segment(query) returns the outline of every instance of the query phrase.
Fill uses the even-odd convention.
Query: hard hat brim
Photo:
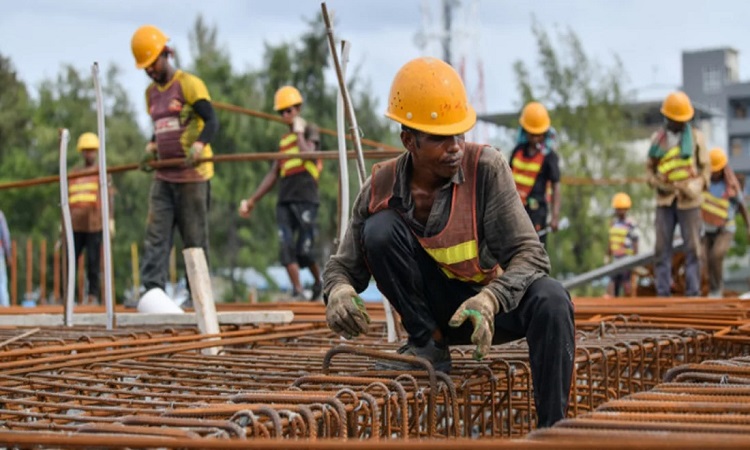
[[[667,118],[677,122],[688,122],[693,119],[694,115],[694,110],[691,105],[690,111],[688,113],[680,115],[676,115],[668,112],[663,106],[660,111],[660,112]]]
[[[476,113],[472,106],[468,105],[465,118],[459,122],[450,124],[437,125],[432,125],[421,123],[411,120],[404,119],[395,115],[388,111],[383,115],[388,118],[396,122],[413,129],[419,131],[429,134],[441,136],[451,136],[465,133],[472,129],[476,123]]]

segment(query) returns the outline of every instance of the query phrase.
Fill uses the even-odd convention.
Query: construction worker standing
[[[655,246],[655,288],[658,296],[671,296],[671,278],[674,229],[678,223],[685,248],[685,296],[700,296],[700,256],[701,252],[700,235],[702,225],[701,214],[702,192],[709,182],[710,176],[708,153],[702,133],[690,124],[695,112],[689,98],[685,93],[678,91],[669,94],[662,103],[661,112],[666,120],[665,125],[653,134],[647,159],[646,168],[649,185],[656,190],[656,200],[657,208],[655,218],[656,241]]]
[[[314,250],[317,215],[319,203],[318,181],[322,167],[322,161],[306,160],[294,157],[284,160],[275,160],[267,174],[252,196],[240,203],[239,212],[242,217],[248,217],[259,200],[270,191],[278,180],[280,184],[276,209],[277,223],[279,228],[281,264],[285,266],[292,286],[292,299],[303,299],[302,287],[300,279],[300,269],[308,267],[315,280],[311,300],[319,300],[322,290],[319,266],[315,259]],[[304,120],[301,115],[303,99],[299,91],[291,86],[283,86],[275,93],[274,108],[284,119],[290,122],[289,131],[282,136],[279,142],[279,152],[290,155],[320,151],[320,140],[318,128]]]
[[[620,192],[613,197],[611,206],[614,210],[614,216],[610,222],[609,233],[608,260],[611,261],[634,255],[638,253],[639,232],[636,222],[627,215],[632,205],[631,199],[626,193]],[[631,271],[624,271],[616,274],[612,276],[607,290],[610,296],[619,296],[624,292],[625,295],[631,295]]]
[[[101,273],[101,252],[103,220],[102,216],[99,180],[99,174],[96,172],[88,175],[71,178],[69,182],[68,196],[71,215],[76,262],[85,248],[86,252],[86,275],[88,288],[87,293],[83,298],[83,304],[99,304]],[[97,135],[89,131],[80,135],[77,144],[77,149],[83,158],[83,165],[71,170],[71,174],[83,171],[90,171],[98,167],[96,163],[100,143]],[[114,211],[114,201],[111,177],[108,177],[109,193],[109,217],[107,222],[112,236],[115,230]]]
[[[558,230],[561,198],[559,186],[560,178],[559,159],[556,151],[557,147],[556,132],[551,126],[551,122],[547,109],[539,102],[530,102],[524,107],[519,120],[520,124],[516,146],[511,154],[509,163],[512,170],[517,191],[535,228],[538,233],[547,227],[548,214],[551,210],[549,226],[553,232]],[[542,243],[546,245],[546,232],[539,237]],[[548,188],[551,192],[548,207]]]
[[[708,190],[703,192],[703,201],[701,209],[704,225],[705,234],[703,238],[703,267],[708,276],[710,297],[719,298],[723,296],[723,264],[724,258],[733,241],[736,229],[735,216],[738,210],[742,216],[747,229],[748,236],[750,236],[750,222],[741,187],[734,172],[728,164],[727,156],[721,148],[714,148],[709,153],[711,173],[710,184]]]
[[[157,169],[151,188],[143,259],[141,268],[142,280],[147,291],[153,289],[164,289],[166,283],[170,252],[175,226],[179,231],[185,248],[202,248],[208,260],[208,214],[210,199],[210,180],[214,174],[213,162],[199,162],[198,158],[207,158],[213,155],[210,143],[215,136],[219,126],[208,91],[203,81],[193,75],[174,68],[169,59],[174,51],[167,45],[168,37],[154,26],[146,25],[139,28],[132,37],[131,45],[137,68],[144,70],[153,81],[146,90],[147,109],[154,125],[154,133],[141,161],[141,169],[145,171],[153,170],[149,163],[157,159],[186,158],[183,165]]]
[[[493,147],[465,142],[465,133],[473,127],[477,119],[459,75],[451,66],[436,58],[417,58],[404,65],[396,75],[391,87],[386,116],[401,125],[400,139],[407,151],[401,156],[375,165],[355,201],[352,217],[337,254],[328,261],[323,275],[328,327],[348,339],[368,332],[369,315],[357,293],[364,290],[373,276],[379,289],[399,313],[409,341],[397,351],[402,355],[424,357],[438,370],[450,371],[452,364],[448,345],[475,344],[474,359],[488,357],[491,345],[525,337],[528,344],[539,427],[546,427],[565,417],[575,348],[572,302],[561,284],[548,276],[550,261],[515,191],[511,170],[502,154]],[[391,370],[419,370],[417,365],[383,360],[376,367]]]

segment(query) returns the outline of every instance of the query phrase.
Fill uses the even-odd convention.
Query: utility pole
[[[452,41],[451,37],[452,33],[452,19],[454,7],[458,6],[459,0],[442,0],[443,12],[443,29],[441,41],[443,52],[443,60],[449,64],[452,64],[452,58],[451,47]]]

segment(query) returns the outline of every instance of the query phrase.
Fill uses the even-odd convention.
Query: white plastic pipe
[[[340,89],[337,96],[337,105],[336,116],[339,158],[339,182],[341,191],[340,194],[340,207],[338,243],[342,242],[345,234],[349,217],[349,205],[350,201],[349,188],[349,177],[347,151],[344,103],[343,96]],[[348,41],[342,41],[342,54],[341,69],[343,74],[345,74],[348,60],[350,45]]]
[[[108,223],[110,215],[109,208],[108,177],[106,163],[106,143],[105,116],[101,86],[99,80],[99,70],[98,63],[95,62],[92,67],[92,74],[96,96],[98,134],[100,143],[98,163],[99,163],[99,180],[103,236],[102,240],[103,244],[103,276],[105,289],[104,294],[107,321],[106,326],[107,330],[112,330],[114,327],[114,314],[112,288],[112,275],[111,238]]]
[[[70,135],[68,129],[62,129],[60,139],[60,154],[59,167],[60,177],[59,181],[60,189],[60,195],[67,262],[67,280],[65,292],[66,295],[63,321],[65,326],[73,326],[73,313],[75,282],[76,270],[74,240],[72,228],[72,222],[69,204],[68,191],[67,160],[67,149],[70,139]]]

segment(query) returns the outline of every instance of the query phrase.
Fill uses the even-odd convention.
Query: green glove
[[[142,156],[139,165],[139,170],[146,172],[151,172],[155,169],[149,164],[152,162],[158,160],[158,156],[156,150],[150,150],[148,145],[146,150]]]
[[[494,322],[495,316],[499,311],[499,303],[493,294],[486,290],[482,290],[476,295],[464,301],[450,319],[449,324],[452,327],[459,327],[465,322],[467,318],[473,323],[474,330],[471,336],[471,341],[477,346],[473,355],[474,359],[479,360],[483,359],[489,352],[494,334]]]
[[[204,146],[202,142],[197,141],[193,143],[186,156],[185,165],[189,167],[196,167],[199,163],[197,160],[201,157]]]
[[[341,336],[350,339],[361,334],[366,334],[368,330],[371,320],[367,312],[363,301],[357,294],[353,287],[347,284],[338,284],[329,293],[326,311],[326,317],[329,328]]]

